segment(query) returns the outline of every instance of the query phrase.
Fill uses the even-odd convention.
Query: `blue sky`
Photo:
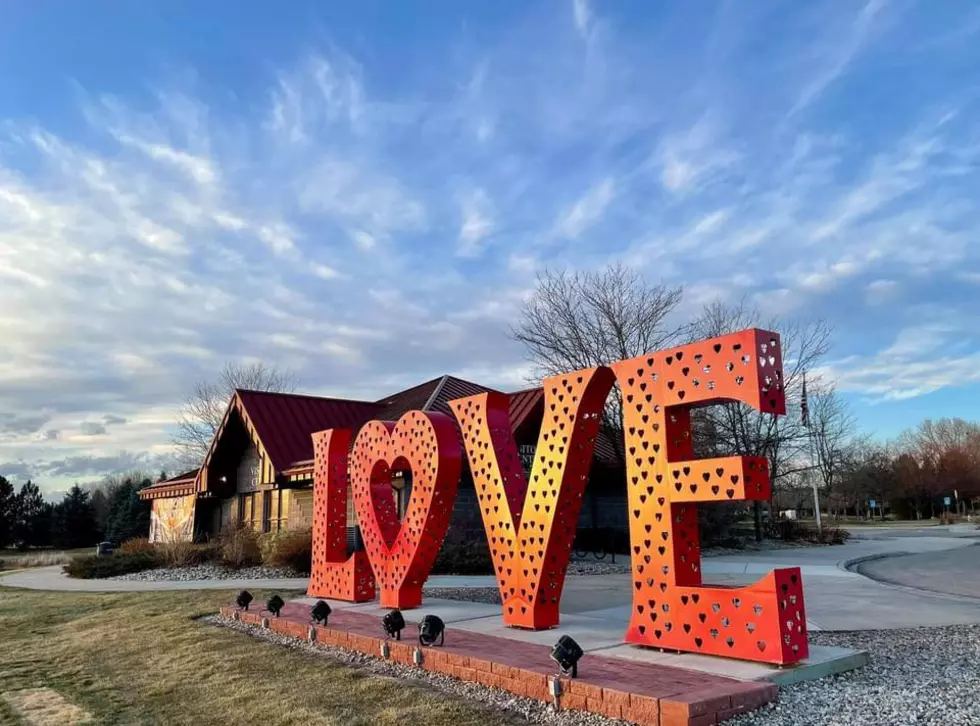
[[[304,391],[374,397],[446,372],[506,388],[523,386],[531,369],[506,331],[540,268],[561,265],[588,269],[621,260],[653,279],[686,286],[681,319],[712,299],[749,300],[766,316],[825,318],[837,331],[823,374],[835,378],[865,428],[887,438],[925,416],[974,416],[980,401],[980,343],[975,320],[980,294],[980,113],[980,11],[973,2],[629,2],[457,3],[423,3],[6,3],[0,14],[0,422],[0,471],[54,490],[116,469],[167,464],[173,414],[193,380],[214,375],[226,361],[260,360],[296,369]]]

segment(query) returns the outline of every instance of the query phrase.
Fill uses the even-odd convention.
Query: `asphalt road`
[[[964,548],[906,555],[871,561],[858,565],[857,570],[863,575],[882,582],[912,587],[935,592],[980,598],[980,543]]]

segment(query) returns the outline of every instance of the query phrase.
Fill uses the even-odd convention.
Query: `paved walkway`
[[[289,578],[277,579],[161,581],[157,582],[143,581],[81,579],[68,578],[62,571],[61,565],[29,569],[0,574],[0,586],[23,588],[37,590],[51,590],[71,592],[127,592],[236,589],[247,587],[258,589],[307,590],[308,578]]]
[[[704,558],[703,565],[706,580],[713,585],[748,585],[776,567],[799,566],[803,575],[808,621],[811,629],[854,630],[980,623],[980,604],[975,598],[980,592],[980,551],[972,546],[980,542],[980,529],[955,527],[895,528],[868,527],[849,543],[841,546],[770,550]],[[166,582],[76,580],[62,575],[60,567],[45,567],[0,575],[0,586],[79,592],[131,592],[206,589],[239,589],[306,590],[307,579],[170,581]],[[562,600],[562,612],[572,616],[587,613],[620,618],[631,602],[630,575],[568,577]],[[426,583],[431,587],[496,587],[494,577],[458,577],[434,576]],[[857,566],[854,572],[847,568],[856,561],[887,556]],[[864,574],[891,581],[880,583]]]
[[[971,548],[930,552],[869,561],[858,565],[856,569],[861,574],[880,582],[915,588],[921,590],[976,598],[980,608],[980,544],[974,544]]]

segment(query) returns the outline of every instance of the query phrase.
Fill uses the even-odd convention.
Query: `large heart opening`
[[[409,412],[396,423],[373,421],[364,426],[356,439],[352,456],[351,476],[355,503],[366,550],[380,588],[382,605],[399,608],[416,607],[421,604],[421,589],[434,563],[448,528],[457,489],[461,464],[461,452],[455,425],[449,417],[438,413]]]

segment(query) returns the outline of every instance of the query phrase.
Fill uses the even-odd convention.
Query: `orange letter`
[[[598,367],[546,379],[544,418],[530,475],[530,488],[523,472],[509,422],[507,397],[498,393],[479,394],[449,402],[460,425],[501,592],[504,624],[541,630],[559,624],[559,603],[602,412],[613,381],[610,370]]]
[[[461,466],[461,454],[457,432],[452,419],[443,414],[413,411],[404,415],[397,423],[372,421],[361,429],[354,443],[351,472],[355,504],[368,556],[381,590],[381,605],[394,608],[413,608],[421,605],[423,585],[435,561],[449,525],[457,490]],[[412,487],[404,523],[400,521],[391,489],[391,469],[411,470]]]
[[[743,588],[702,587],[698,531],[697,502],[767,499],[770,489],[766,458],[737,456],[711,459],[693,459],[689,412],[696,406],[726,402],[745,402],[760,411],[778,415],[786,413],[779,336],[762,330],[750,330],[615,363],[613,367],[623,395],[633,586],[633,612],[625,640],[629,643],[775,663],[791,663],[805,658],[808,652],[801,576],[799,568],[775,570],[757,583]]]
[[[355,552],[350,558],[346,556],[347,501],[348,481],[348,453],[352,431],[345,429],[331,429],[313,434],[314,454],[314,500],[312,554],[312,569],[308,593],[309,597],[322,597],[355,602],[372,601],[375,596],[375,583],[365,551]]]

